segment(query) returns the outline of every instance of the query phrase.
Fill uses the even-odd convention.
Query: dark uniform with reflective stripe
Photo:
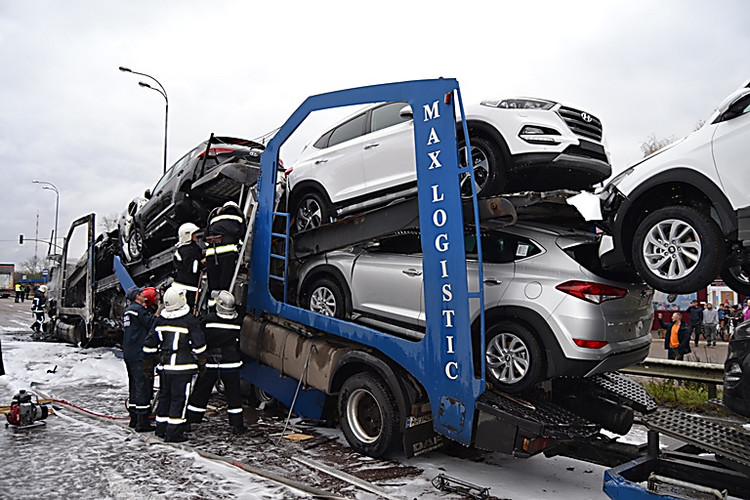
[[[177,247],[173,257],[174,271],[174,281],[173,286],[178,286],[186,291],[186,299],[191,309],[194,307],[195,299],[200,283],[200,272],[202,268],[201,261],[203,257],[203,253],[199,245],[193,241]]]
[[[34,295],[31,309],[34,315],[35,320],[31,327],[34,331],[39,332],[43,327],[45,320],[45,316],[44,307],[46,303],[46,298],[45,294],[41,290],[37,289]]]
[[[227,411],[230,425],[234,428],[239,428],[243,426],[239,371],[242,365],[242,358],[239,346],[239,337],[243,318],[239,315],[233,318],[220,315],[216,312],[212,312],[205,319],[203,324],[207,346],[207,360],[205,373],[199,376],[189,401],[188,410],[188,422],[195,423],[202,421],[212,389],[219,378],[223,381],[228,407]]]
[[[223,290],[229,290],[239,254],[239,248],[244,237],[246,228],[244,215],[237,207],[228,206],[219,208],[210,218],[206,234],[207,247],[206,252],[206,267],[208,275],[208,291]]]
[[[143,347],[146,339],[154,324],[155,318],[147,308],[136,302],[132,302],[125,311],[123,315],[123,357],[127,368],[129,384],[129,392],[128,409],[131,414],[149,414],[151,396],[153,392],[153,364],[148,364],[151,368],[148,372],[144,367],[144,356]]]
[[[187,399],[190,395],[193,375],[197,373],[198,367],[195,355],[201,355],[207,350],[203,333],[197,320],[190,312],[190,307],[186,305],[175,311],[163,311],[161,317],[156,318],[154,326],[146,339],[143,349],[144,353],[158,353],[160,360],[160,391],[156,414],[156,434],[168,440],[175,437],[181,437],[186,414]]]

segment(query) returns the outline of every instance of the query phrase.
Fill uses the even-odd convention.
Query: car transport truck
[[[522,457],[563,455],[615,467],[605,478],[605,491],[614,498],[657,498],[653,496],[617,496],[641,491],[647,478],[660,485],[676,481],[688,491],[725,489],[740,497],[750,490],[750,442],[743,433],[716,424],[704,425],[677,411],[660,409],[640,386],[614,371],[583,377],[563,377],[545,381],[519,394],[499,391],[486,378],[484,303],[481,236],[477,234],[478,281],[468,280],[464,243],[466,231],[479,231],[482,216],[516,220],[518,207],[504,198],[477,200],[475,192],[469,201],[461,197],[460,176],[472,176],[471,162],[459,168],[455,119],[463,120],[463,108],[457,80],[443,78],[358,88],[309,97],[270,140],[261,156],[259,181],[243,204],[249,221],[233,291],[246,310],[241,333],[241,349],[245,357],[240,376],[257,390],[276,398],[300,416],[322,422],[339,423],[348,443],[356,451],[376,457],[398,449],[409,457],[440,448],[446,441]],[[291,235],[292,217],[277,202],[280,148],[311,112],[325,108],[403,100],[413,109],[418,196],[310,230]],[[299,306],[295,283],[301,259],[403,231],[418,230],[421,237],[425,329],[419,339],[396,335],[368,325],[311,311]],[[625,435],[637,416],[649,429],[649,443],[630,446],[606,436],[603,430]],[[681,439],[689,445],[673,452],[659,450],[659,432]],[[93,283],[94,239],[89,235],[89,278],[89,292],[100,286]],[[144,263],[135,280],[164,268],[164,263]],[[479,304],[477,320],[471,321],[471,304]],[[89,298],[80,307],[93,307]]]

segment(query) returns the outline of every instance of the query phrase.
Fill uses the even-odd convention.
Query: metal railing
[[[723,385],[724,368],[724,364],[694,362],[653,358],[648,357],[640,364],[618,370],[622,373],[655,378],[668,378],[680,380],[691,381],[707,384],[710,398],[716,398],[717,394],[717,385]]]

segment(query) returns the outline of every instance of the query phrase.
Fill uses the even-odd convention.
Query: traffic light
[[[21,233],[19,236],[19,244],[22,245],[24,240],[24,237]]]

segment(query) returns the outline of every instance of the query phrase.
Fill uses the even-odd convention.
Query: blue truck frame
[[[467,446],[471,443],[476,401],[485,388],[483,356],[478,374],[474,370],[469,300],[479,301],[481,341],[484,342],[484,299],[482,289],[468,291],[464,247],[464,227],[459,179],[462,174],[473,176],[472,164],[459,168],[456,134],[456,102],[459,107],[466,143],[468,138],[458,82],[454,79],[435,79],[370,86],[311,96],[295,111],[270,141],[262,155],[258,194],[258,208],[253,232],[251,269],[246,306],[249,313],[256,315],[271,313],[377,350],[416,378],[428,393],[435,431]],[[406,340],[363,326],[318,314],[275,299],[269,289],[274,198],[280,148],[311,112],[318,110],[386,101],[406,101],[413,110],[419,213],[422,234],[426,333],[421,341]],[[268,370],[251,361],[242,375],[262,386]],[[277,388],[276,392],[292,390],[297,384],[287,380],[284,389]],[[479,227],[475,194],[473,198],[475,228]],[[305,407],[304,397],[297,409]],[[312,396],[319,406],[321,399]],[[479,247],[479,263],[483,256]]]

